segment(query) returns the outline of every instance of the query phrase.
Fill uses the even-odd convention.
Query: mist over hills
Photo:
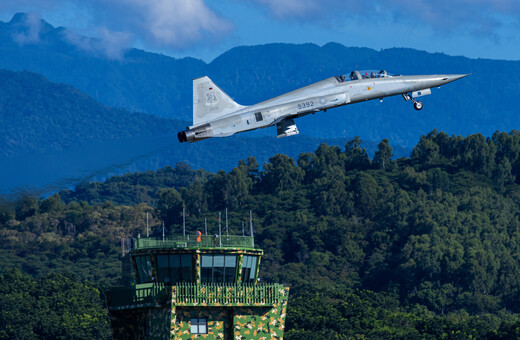
[[[45,21],[34,22],[27,14],[17,13],[8,24],[0,22],[0,67],[11,70],[28,70],[42,74],[51,81],[69,84],[88,94],[105,105],[124,108],[131,111],[139,111],[167,117],[187,118],[186,114],[180,116],[179,111],[186,112],[191,111],[191,79],[202,74],[205,63],[197,59],[187,58],[179,60],[162,55],[135,49],[110,52],[98,39],[79,36],[62,27],[54,27]]]

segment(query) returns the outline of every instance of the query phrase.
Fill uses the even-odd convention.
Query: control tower
[[[289,289],[280,284],[266,284],[258,282],[259,267],[263,253],[261,249],[255,248],[253,236],[202,235],[198,231],[196,235],[186,236],[136,238],[128,242],[130,250],[123,260],[133,267],[134,273],[133,284],[126,287],[114,288],[106,292],[106,297],[114,339],[283,339]]]

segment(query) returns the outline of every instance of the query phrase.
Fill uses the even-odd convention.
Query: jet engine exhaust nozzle
[[[191,141],[195,139],[195,131],[191,130],[186,130],[178,133],[178,138],[179,142],[184,143],[182,142],[187,142]]]

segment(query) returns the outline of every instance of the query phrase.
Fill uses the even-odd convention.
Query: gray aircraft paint
[[[431,94],[431,88],[446,84],[467,76],[466,74],[398,76],[388,75],[386,71],[373,72],[362,74],[357,71],[352,71],[349,81],[343,76],[332,77],[251,106],[243,106],[236,103],[207,76],[199,78],[193,80],[193,125],[178,133],[179,142],[192,142],[213,137],[225,137],[237,133],[277,125],[277,137],[291,136],[299,133],[293,119],[309,114],[349,104],[387,97],[401,94],[406,101],[411,100],[417,110],[422,109],[422,103],[414,98]]]

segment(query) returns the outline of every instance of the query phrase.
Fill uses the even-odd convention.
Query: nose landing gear
[[[403,97],[405,101],[412,101],[415,109],[419,111],[420,110],[423,108],[423,104],[422,102],[417,100],[414,98],[413,98],[411,94],[407,93],[408,94],[402,94]]]

